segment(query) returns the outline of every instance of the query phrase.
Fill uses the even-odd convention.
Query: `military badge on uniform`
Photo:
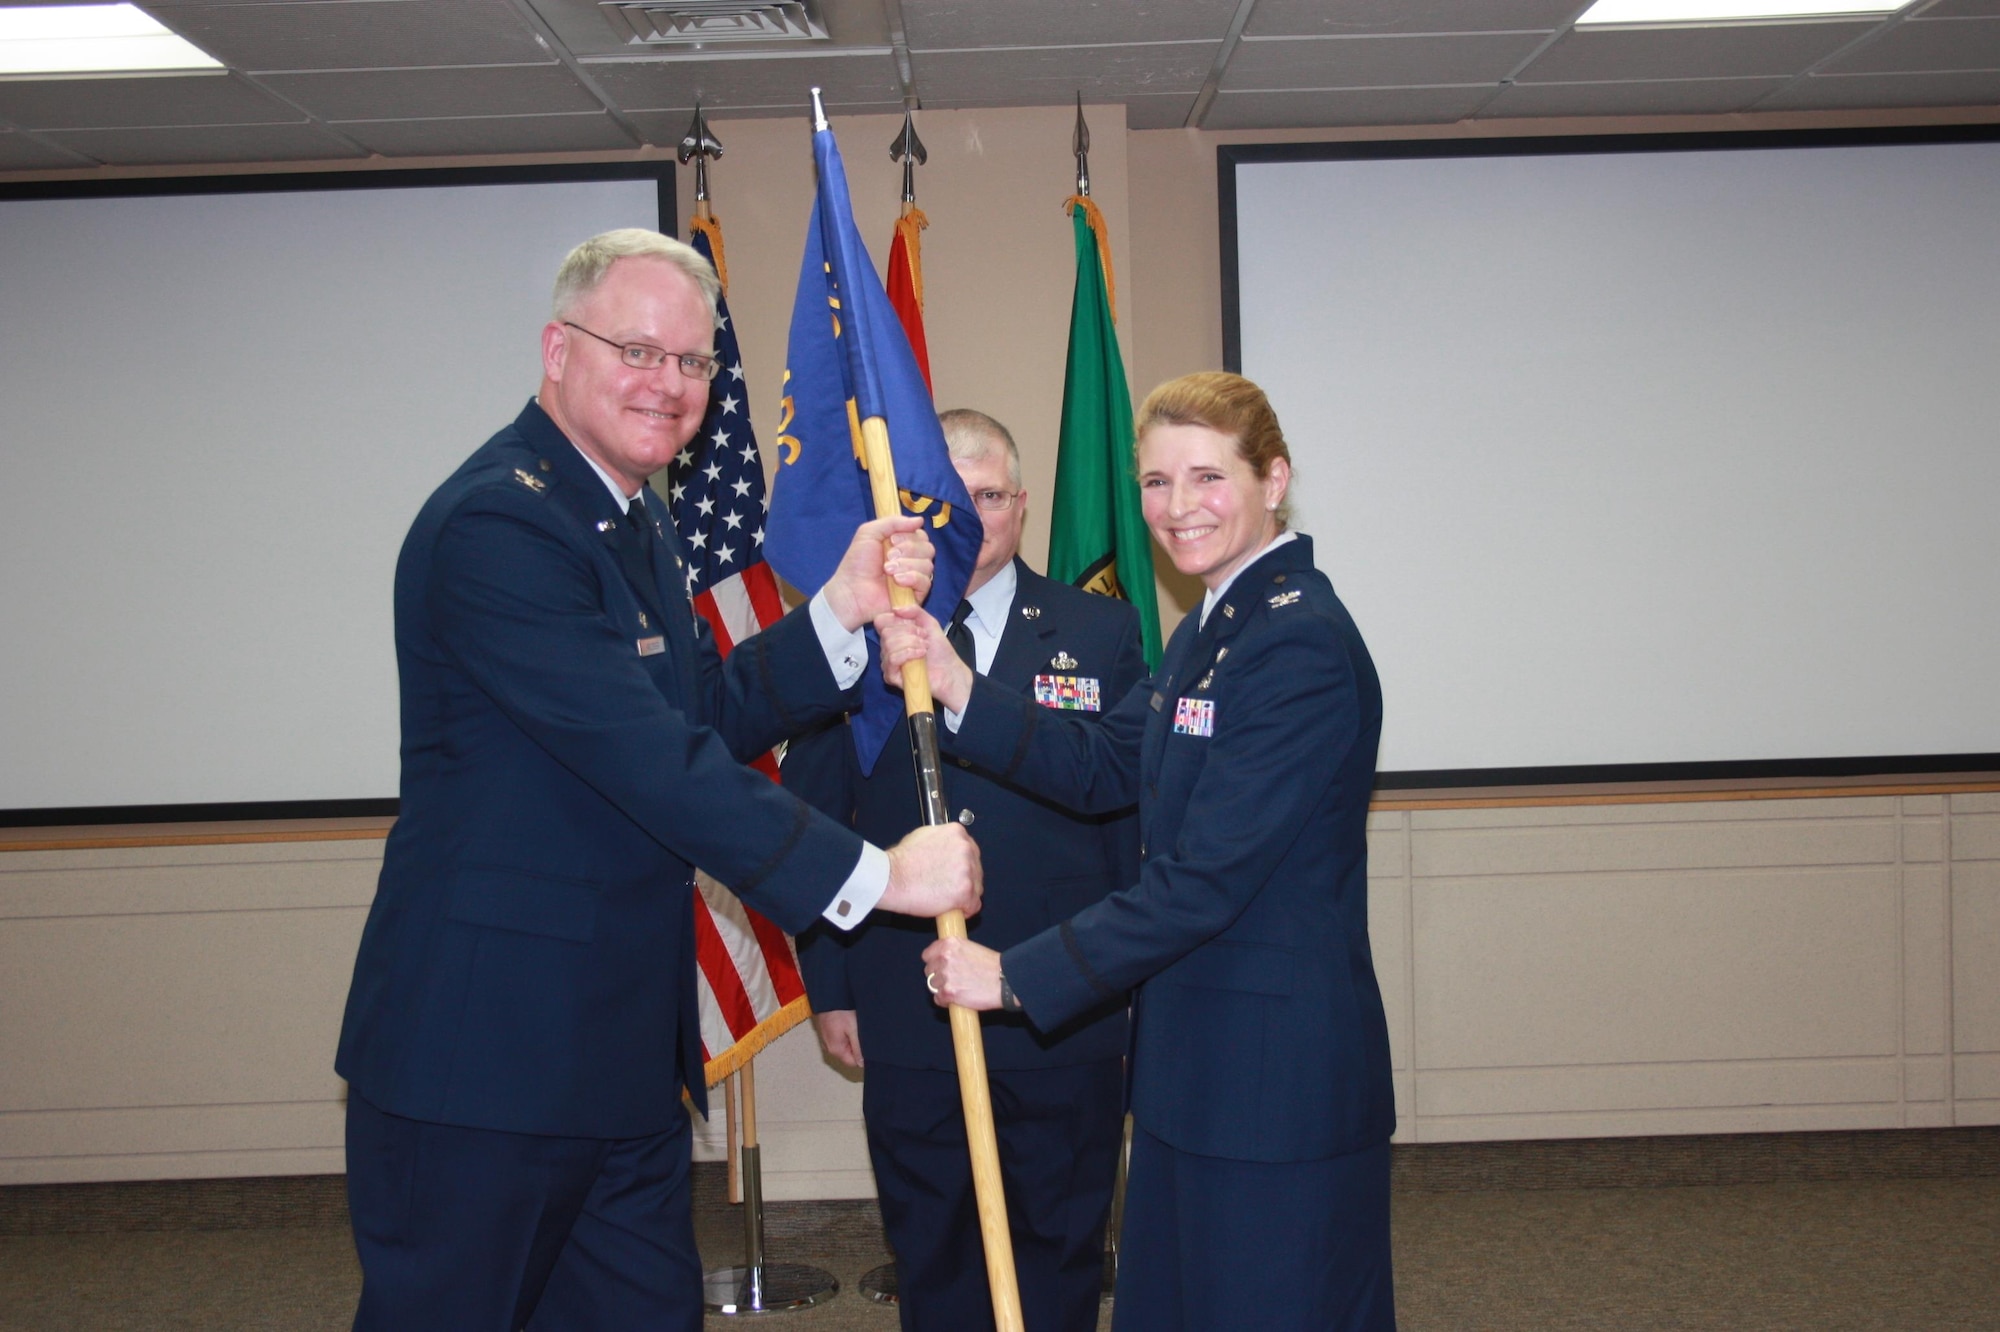
[[[1039,607],[1032,605],[1024,605],[1021,609],[1021,614],[1025,619],[1032,620],[1038,619],[1042,613]]]
[[[538,494],[545,492],[548,484],[539,477],[520,468],[515,468],[513,472],[514,478],[521,484]]]
[[[1101,712],[1101,696],[1100,683],[1097,678],[1066,675],[1039,675],[1034,678],[1033,693],[1036,703],[1053,709]]]
[[[1065,651],[1059,651],[1057,655],[1051,659],[1050,665],[1058,672],[1071,672],[1075,670],[1079,663]]]
[[[1274,595],[1267,600],[1267,605],[1273,609],[1282,608],[1293,604],[1301,599],[1302,591],[1295,589]]]
[[[1177,700],[1173,731],[1178,734],[1185,734],[1204,738],[1213,736],[1216,706],[1214,700],[1183,697]]]

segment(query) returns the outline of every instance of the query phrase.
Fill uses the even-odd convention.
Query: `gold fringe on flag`
[[[719,280],[726,296],[728,281],[723,239],[719,220],[705,207],[689,219],[690,240],[695,232],[705,234],[709,239]]]
[[[1065,201],[1065,210],[1072,210],[1079,205],[1084,209],[1087,223],[1095,235],[1106,284],[1107,302],[1114,324],[1116,320],[1116,294],[1111,252],[1109,244],[1107,226],[1099,208],[1087,195],[1073,195]]]
[[[912,284],[919,309],[924,305],[922,273],[920,255],[920,232],[928,226],[928,219],[921,209],[911,204],[896,223],[896,231],[903,240],[908,254]]]

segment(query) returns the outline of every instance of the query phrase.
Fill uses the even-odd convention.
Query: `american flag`
[[[668,471],[669,508],[688,561],[688,592],[724,654],[784,614],[776,579],[763,557],[766,482],[748,411],[746,385],[736,336],[725,299],[719,305],[714,353],[724,368],[711,386],[710,404],[699,432]],[[765,1045],[809,1015],[805,991],[789,941],[773,923],[743,905],[733,894],[703,873],[695,906],[699,995],[707,1081],[712,1086],[747,1063]],[[691,221],[691,244],[714,264],[720,245],[719,224],[706,215]],[[776,780],[776,756],[765,754],[754,765]]]

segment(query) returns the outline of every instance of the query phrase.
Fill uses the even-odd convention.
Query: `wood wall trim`
[[[2000,776],[1969,779],[1870,782],[1865,784],[1719,786],[1703,788],[1559,789],[1472,794],[1422,793],[1378,795],[1369,806],[1374,813],[1519,808],[1548,808],[1968,794],[2000,792]],[[111,826],[90,828],[0,829],[0,853],[299,843],[385,839],[394,820],[385,818],[293,822],[281,824]]]

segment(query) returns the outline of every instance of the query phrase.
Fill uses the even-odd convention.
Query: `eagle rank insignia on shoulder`
[[[547,482],[522,468],[516,467],[513,471],[513,476],[518,482],[538,495],[544,493],[547,488]]]
[[[1033,684],[1033,695],[1036,704],[1053,709],[1101,712],[1101,693],[1100,682],[1097,678],[1068,675],[1036,675]]]

